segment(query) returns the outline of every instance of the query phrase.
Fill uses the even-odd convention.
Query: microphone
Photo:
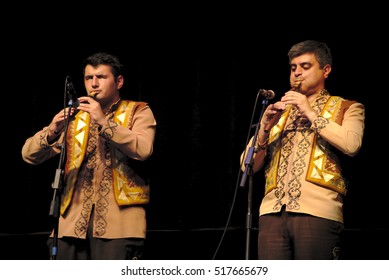
[[[73,106],[71,107],[77,108],[79,105],[80,104],[78,98],[77,100],[77,95],[73,84],[70,77],[68,75],[66,78],[66,92],[69,100],[68,102],[68,106]]]
[[[272,99],[276,96],[275,95],[274,91],[270,90],[260,89],[258,93],[258,94],[262,95],[265,99]]]

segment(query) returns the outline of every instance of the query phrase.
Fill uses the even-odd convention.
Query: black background
[[[327,10],[290,11],[290,15],[279,19],[265,10],[229,9],[202,7],[201,13],[196,7],[184,8],[178,12],[159,12],[158,7],[151,9],[122,9],[119,4],[116,10],[93,9],[82,11],[69,7],[48,13],[29,13],[27,7],[10,21],[4,22],[2,71],[3,157],[0,217],[0,244],[12,244],[0,257],[4,259],[40,259],[46,257],[44,242],[53,222],[49,216],[49,208],[53,191],[51,187],[60,158],[55,158],[39,166],[29,166],[21,159],[21,148],[26,139],[51,121],[52,117],[64,106],[64,87],[66,75],[72,78],[79,96],[84,95],[81,63],[85,57],[97,51],[105,51],[117,55],[126,68],[125,85],[122,92],[122,98],[146,101],[150,104],[158,123],[154,154],[150,160],[152,172],[151,191],[151,202],[148,208],[148,243],[145,257],[153,259],[211,259],[219,242],[230,212],[231,218],[226,237],[216,258],[244,259],[245,245],[245,225],[248,199],[247,188],[236,188],[239,181],[239,157],[245,146],[247,136],[255,131],[249,129],[258,89],[272,89],[276,93],[275,102],[289,89],[289,70],[287,52],[293,44],[306,39],[323,40],[330,46],[333,56],[333,69],[327,82],[327,88],[332,95],[339,95],[362,102],[366,108],[366,124],[364,141],[361,153],[346,163],[352,171],[350,190],[345,200],[346,252],[343,258],[356,259],[388,258],[388,242],[384,236],[388,234],[386,164],[385,118],[380,117],[387,109],[387,51],[382,18],[376,13],[372,19],[365,19],[369,11],[365,9],[341,11],[335,7]],[[254,175],[253,214],[253,243],[250,251],[255,254],[256,230],[259,204],[263,191],[263,173]],[[259,99],[256,116],[260,109]]]

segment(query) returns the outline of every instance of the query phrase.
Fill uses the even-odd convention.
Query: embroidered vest
[[[330,150],[330,144],[315,133],[312,140],[313,144],[312,150],[310,156],[309,165],[306,176],[307,181],[317,184],[317,185],[331,189],[343,195],[347,192],[345,180],[342,175],[337,156]],[[271,129],[269,137],[269,147],[272,146],[270,150],[271,157],[272,159],[266,171],[266,179],[265,194],[277,187],[277,174],[281,152],[281,134],[283,130],[290,111],[290,107],[281,117],[278,123]],[[332,121],[338,121],[339,116],[343,117],[344,107],[342,106],[343,102],[348,107],[350,103],[342,98],[337,96],[330,96],[321,112],[321,116]]]
[[[76,115],[74,120],[70,123],[66,139],[67,143],[67,160],[65,164],[64,182],[65,182],[62,194],[61,208],[60,210],[62,216],[68,207],[72,199],[76,182],[81,165],[85,156],[88,139],[90,123],[90,117],[89,113],[80,110]],[[112,166],[112,181],[115,198],[119,205],[126,205],[145,204],[149,202],[149,186],[147,181],[141,180],[130,166],[128,157],[118,150],[110,146]],[[130,128],[135,109],[141,103],[137,102],[123,100],[120,103],[113,117],[113,121],[124,127]]]

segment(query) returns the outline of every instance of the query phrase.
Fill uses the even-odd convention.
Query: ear
[[[328,64],[324,66],[323,69],[324,78],[327,79],[332,69],[331,65],[329,64]]]
[[[121,75],[120,74],[117,78],[117,89],[121,89],[123,87],[124,81],[124,77]]]

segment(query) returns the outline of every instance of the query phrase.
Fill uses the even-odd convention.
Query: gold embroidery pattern
[[[116,129],[118,125],[118,124],[113,121],[110,119],[107,123],[106,129],[105,127],[100,133],[101,136],[108,140],[112,139],[113,136]]]
[[[115,195],[118,205],[135,205],[148,203],[150,190],[147,182],[143,182],[135,173],[130,166],[128,157],[119,150],[113,148],[112,153],[112,162],[114,181],[114,187]],[[125,127],[131,127],[130,123],[134,113],[134,103],[122,102],[115,114],[114,122]]]
[[[68,152],[67,160],[65,166],[65,179],[66,185],[65,185],[62,193],[61,214],[64,214],[72,198],[74,190],[74,186],[78,176],[79,168],[81,165],[84,158],[84,151],[87,145],[87,137],[90,120],[88,113],[80,111],[77,115],[75,120],[70,123],[68,132],[66,136],[67,142],[67,154]]]
[[[304,174],[304,171],[307,167],[304,161],[304,159],[309,152],[309,148],[313,139],[312,134],[315,130],[311,127],[311,123],[306,119],[302,118],[296,107],[292,106],[289,113],[289,117],[290,123],[286,125],[281,136],[282,146],[279,163],[279,167],[277,171],[277,183],[275,191],[275,196],[277,197],[277,201],[272,210],[280,211],[283,203],[282,201],[285,196],[286,191],[288,195],[287,208],[296,210],[300,209],[299,199],[301,195],[301,178]],[[295,149],[296,157],[292,162],[291,175],[287,186],[285,188],[285,178],[288,168],[289,159],[294,150],[294,139],[298,133],[301,133],[302,138],[297,145],[297,148]],[[325,97],[328,93],[324,90],[320,94],[313,105],[314,112],[320,113],[325,104],[327,98]]]
[[[94,170],[96,167],[96,161],[97,135],[97,131],[98,125],[94,123],[91,126],[89,133],[89,138],[87,146],[86,157],[87,157],[86,164],[86,171],[85,175],[83,179],[83,184],[82,189],[84,198],[83,199],[83,205],[80,218],[77,221],[75,227],[75,235],[80,236],[87,231],[89,217],[92,210],[93,204],[93,200],[92,200],[94,192],[92,180],[93,180]]]
[[[106,215],[108,212],[108,207],[109,205],[108,200],[108,196],[111,189],[112,175],[110,168],[110,160],[111,156],[110,149],[107,142],[105,142],[104,149],[104,160],[102,161],[104,165],[103,178],[101,182],[97,191],[98,197],[96,204],[95,221],[95,233],[100,237],[104,235],[106,231],[107,223],[106,219]]]
[[[346,195],[347,191],[347,187],[345,179],[343,177],[339,164],[339,160],[336,154],[331,151],[331,147],[328,142],[325,142],[319,135],[315,135],[317,140],[313,148],[310,161],[311,163],[308,170],[306,180],[336,191],[341,194]],[[340,97],[332,96],[325,104],[322,115],[327,120],[335,120],[341,110],[342,102],[345,100]]]
[[[40,144],[41,148],[46,150],[47,149],[51,148],[47,141],[47,138],[48,128],[44,130],[40,136]]]
[[[314,120],[313,124],[313,128],[317,134],[322,130],[320,129],[323,129],[329,122],[328,120],[321,116],[319,116]]]
[[[290,137],[286,137],[282,136],[282,148],[283,146],[282,152],[280,156],[280,160],[279,167],[277,171],[277,186],[275,190],[275,195],[277,198],[277,202],[273,209],[276,210],[280,210],[282,206],[282,200],[285,196],[285,181],[284,179],[287,173],[288,159],[292,153],[293,145],[293,137],[295,136],[296,132],[294,131],[290,131],[289,136]]]

